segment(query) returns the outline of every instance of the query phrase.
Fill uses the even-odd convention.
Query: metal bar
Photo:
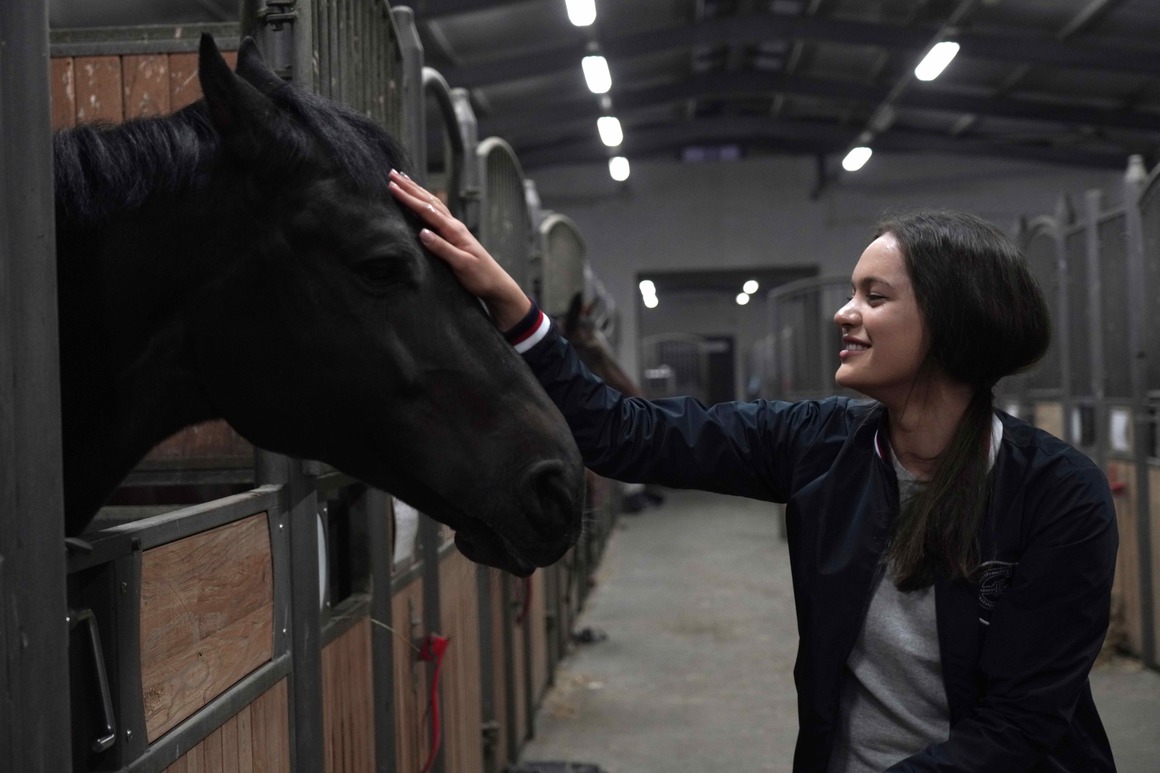
[[[162,773],[182,756],[286,676],[291,674],[291,656],[282,655],[253,671],[224,693],[213,700],[177,728],[163,736],[142,755],[124,769],[125,773]],[[293,770],[302,770],[294,766]],[[320,767],[312,770],[324,770]]]
[[[276,507],[279,503],[280,486],[261,486],[250,491],[104,529],[88,537],[88,543],[92,548],[91,552],[70,555],[68,570],[72,573],[109,561],[134,549],[145,550],[215,528]]]
[[[1085,218],[1084,223],[1086,246],[1086,258],[1088,289],[1088,314],[1091,349],[1091,396],[1094,400],[1094,411],[1095,429],[1093,458],[1101,468],[1105,467],[1107,456],[1107,415],[1103,336],[1102,272],[1100,252],[1099,223],[1103,199],[1103,192],[1095,188],[1085,193]]]
[[[424,125],[425,121],[425,107],[423,103],[423,49],[415,23],[413,10],[406,7],[399,7],[392,10],[392,17],[397,31],[403,66],[402,82],[403,98],[402,134],[399,138],[405,146],[411,161],[411,175],[421,184],[426,184],[426,149]]]
[[[395,641],[392,600],[393,591],[391,575],[393,551],[389,519],[393,517],[389,495],[371,488],[363,501],[368,513],[368,540],[370,545],[372,594],[370,615],[372,619],[372,655],[374,667],[375,743],[376,773],[393,773],[397,760],[396,713],[394,694],[394,653]]]
[[[492,605],[491,572],[486,566],[478,565],[476,571],[479,623],[481,719],[482,723],[481,732],[483,749],[484,773],[498,773],[498,719],[495,706],[495,655],[493,648],[494,624]]]
[[[0,382],[5,385],[0,407],[0,579],[0,761],[0,769],[36,773],[71,769],[68,638],[64,541],[54,219],[50,117],[48,16],[46,0],[0,3],[0,180],[0,293]]]
[[[183,25],[146,25],[117,28],[53,29],[50,34],[51,55],[55,57],[168,53],[189,53],[197,51],[200,34],[206,32],[212,34],[221,50],[237,50],[242,34],[239,22],[222,23],[198,23]]]
[[[1147,404],[1147,353],[1142,332],[1146,323],[1146,292],[1147,278],[1143,228],[1139,203],[1148,176],[1141,157],[1133,156],[1129,161],[1124,181],[1124,199],[1127,230],[1128,314],[1127,335],[1132,398],[1134,468],[1136,480],[1136,507],[1142,650],[1141,655],[1146,664],[1155,666],[1157,661],[1155,644],[1154,595],[1151,530],[1151,487],[1148,459],[1151,450],[1149,433],[1152,423]]]
[[[440,539],[441,533],[440,524],[424,514],[420,516],[419,534],[421,559],[423,571],[423,626],[426,634],[439,633],[441,629]],[[435,773],[445,773],[445,745],[441,744],[438,750],[431,770]],[[428,662],[427,677],[429,682],[434,678],[435,662]]]
[[[118,558],[114,563],[114,626],[118,693],[116,697],[121,728],[117,757],[122,764],[132,763],[148,751],[148,746],[141,666],[141,607],[142,549],[135,542],[131,554]]]

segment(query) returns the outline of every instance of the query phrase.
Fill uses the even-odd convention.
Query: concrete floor
[[[538,713],[535,737],[526,745],[521,763],[562,762],[597,764],[606,773],[711,773],[717,771],[789,773],[797,725],[792,669],[797,641],[788,560],[775,507],[764,503],[697,492],[667,492],[664,505],[637,515],[622,516],[578,626],[598,629],[609,636],[603,643],[581,644],[562,663]],[[1093,687],[1121,773],[1155,773],[1160,770],[1160,673],[1142,668],[1133,660],[1121,659],[1093,671]]]

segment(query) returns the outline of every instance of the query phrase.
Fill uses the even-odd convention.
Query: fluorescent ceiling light
[[[623,132],[619,121],[616,117],[608,116],[598,117],[598,130],[602,141],[606,146],[613,147],[619,146],[623,140]]]
[[[606,59],[598,54],[582,58],[582,67],[589,90],[596,94],[605,94],[611,89],[611,76]]]
[[[659,298],[655,295],[651,295],[643,298],[644,305],[648,308],[656,308],[659,304]]]
[[[951,41],[944,41],[937,44],[932,48],[915,69],[915,77],[922,81],[931,81],[938,77],[945,68],[954,58],[958,52],[960,47],[958,43]]]
[[[612,178],[619,182],[627,180],[630,175],[630,167],[628,159],[623,156],[616,156],[609,159],[609,171]]]
[[[870,158],[872,154],[871,148],[862,146],[851,149],[842,162],[842,165],[845,170],[851,172],[857,171],[863,167]]]
[[[756,293],[759,287],[759,283],[755,280],[749,280],[744,283],[743,288],[743,292],[749,295]]]
[[[589,26],[596,20],[596,13],[595,0],[566,0],[566,5],[569,19],[574,25],[580,27]]]
[[[744,292],[738,294],[735,300],[738,305],[745,305],[750,301],[750,296]]]
[[[639,289],[643,296],[656,295],[656,288],[654,282],[651,280],[646,279],[641,281],[639,284]]]

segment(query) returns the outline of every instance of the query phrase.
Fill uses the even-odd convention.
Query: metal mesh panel
[[[1089,309],[1085,233],[1082,227],[1069,228],[1064,238],[1064,250],[1066,262],[1069,325],[1071,332],[1070,341],[1060,343],[1069,346],[1070,369],[1069,384],[1072,396],[1084,396],[1092,394],[1092,361],[1088,319]]]
[[[1035,389],[1055,391],[1062,390],[1062,380],[1060,347],[1066,343],[1059,340],[1060,320],[1060,278],[1058,254],[1058,244],[1054,224],[1040,226],[1030,237],[1025,252],[1029,266],[1044,295],[1056,334],[1052,338],[1046,355],[1028,376],[1028,386]]]
[[[1106,396],[1112,398],[1130,398],[1132,394],[1128,334],[1129,317],[1126,219],[1123,210],[1101,219],[1097,226],[1099,241],[1099,262],[1103,357]]]
[[[480,143],[478,151],[482,169],[481,190],[480,242],[526,292],[530,292],[529,281],[529,268],[531,228],[526,198],[523,173],[511,147],[501,139],[491,137]]]
[[[1160,312],[1160,166],[1153,173],[1139,201],[1142,223],[1144,253],[1143,258],[1145,282],[1145,306],[1142,310],[1144,320],[1157,319]],[[1160,390],[1160,337],[1152,335],[1143,335],[1143,343],[1147,356],[1147,390]]]
[[[836,389],[833,377],[839,363],[840,335],[833,321],[834,313],[845,303],[849,286],[848,278],[829,277],[793,283],[770,294],[770,312],[774,369],[773,382],[777,393],[771,396],[781,399],[805,399],[832,395]]]
[[[543,276],[540,303],[545,312],[554,316],[563,316],[567,312],[569,305],[576,294],[583,296],[586,282],[585,276],[586,246],[576,224],[566,217],[553,214],[544,219],[540,229],[544,237]]]
[[[403,107],[402,65],[396,33],[386,4],[375,0],[313,0],[315,85],[320,94],[353,107],[383,126],[397,138],[402,138]]]
[[[643,385],[647,396],[652,398],[678,395],[687,395],[705,401],[708,389],[708,356],[704,340],[697,336],[685,334],[662,334],[643,338],[641,342],[644,365]]]

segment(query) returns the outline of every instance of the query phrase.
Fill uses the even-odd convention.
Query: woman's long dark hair
[[[972,580],[980,563],[978,535],[989,500],[989,452],[993,410],[993,387],[1002,378],[1032,366],[1046,353],[1051,333],[1050,317],[1040,289],[1018,248],[995,226],[969,213],[924,209],[890,217],[877,224],[876,235],[893,234],[903,252],[905,264],[924,321],[928,352],[923,371],[937,370],[973,388],[973,396],[947,448],[939,456],[932,479],[913,496],[895,521],[891,545],[886,554],[896,586],[904,592],[930,586],[938,575],[953,580]]]

